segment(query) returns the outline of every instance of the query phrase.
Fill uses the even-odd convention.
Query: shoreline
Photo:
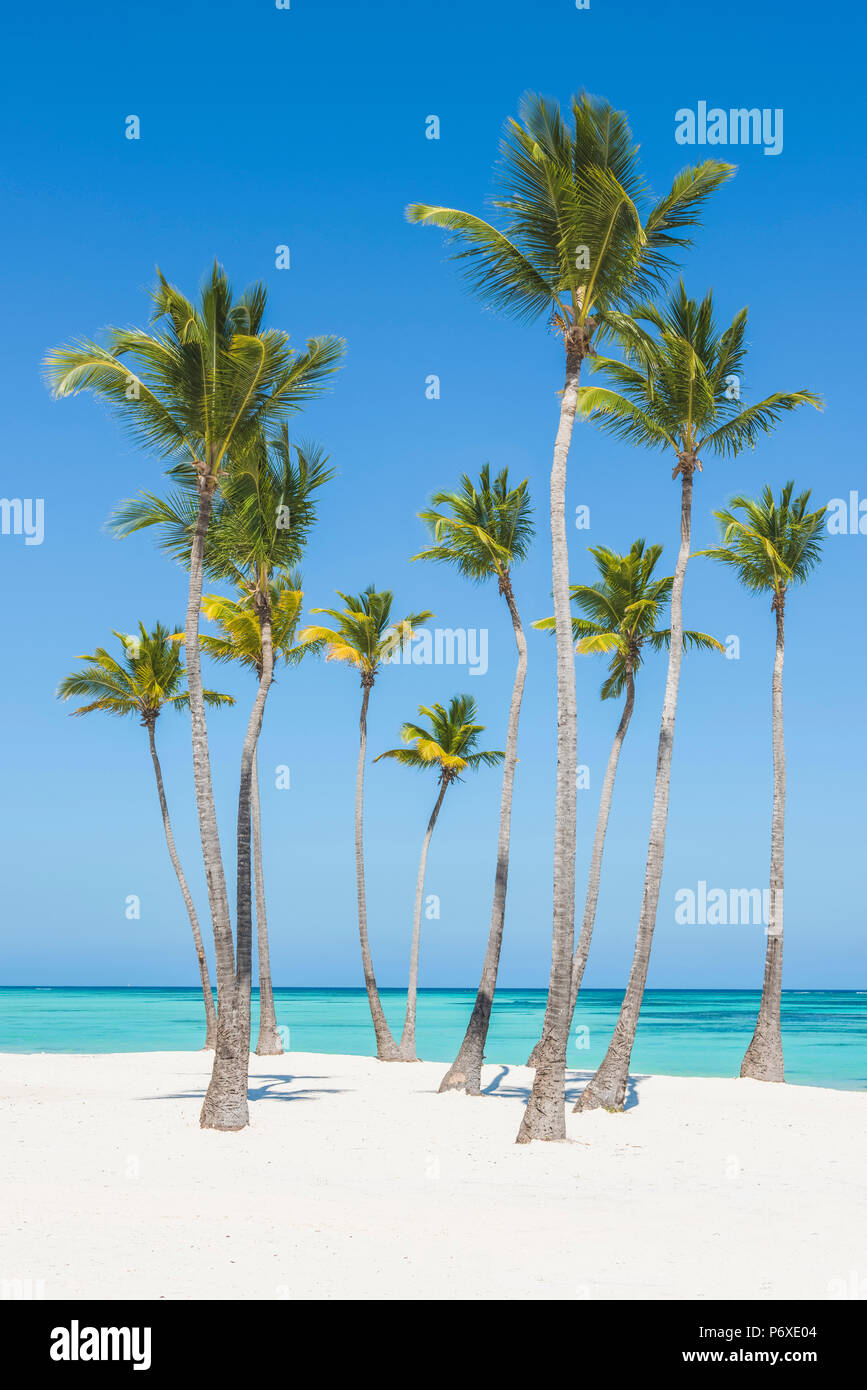
[[[485,1065],[482,1098],[436,1094],[442,1063],[385,1064],[360,1056],[291,1052],[276,1058],[250,1056],[251,1126],[235,1135],[202,1132],[197,1113],[210,1070],[210,1053],[193,1052],[0,1054],[1,1158],[4,1174],[0,1279],[7,1298],[28,1287],[44,1298],[268,1299],[695,1298],[827,1298],[862,1296],[846,1292],[863,1258],[853,1215],[864,1196],[860,1156],[867,1131],[867,1102],[859,1092],[728,1079],[633,1075],[624,1114],[567,1115],[567,1144],[517,1146],[514,1140],[532,1074],[526,1067]],[[570,1105],[588,1074],[568,1070]]]

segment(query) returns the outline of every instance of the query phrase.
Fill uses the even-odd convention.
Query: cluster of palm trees
[[[234,1130],[247,1124],[254,910],[257,930],[261,1019],[257,1052],[280,1051],[270,977],[256,750],[275,667],[318,653],[356,669],[361,688],[355,818],[355,858],[362,967],[380,1060],[414,1061],[419,950],[426,858],[447,790],[467,770],[503,764],[491,919],[479,985],[462,1044],[439,1089],[478,1094],[504,931],[520,713],[529,655],[511,572],[527,555],[534,533],[528,485],[488,469],[435,496],[421,513],[430,542],[414,559],[451,565],[470,582],[495,581],[509,611],[517,656],[504,751],[482,751],[475,702],[466,694],[419,710],[419,721],[403,725],[401,746],[379,755],[436,775],[436,798],[423,838],[416,890],[405,1023],[399,1043],[392,1034],[379,997],[367,929],[363,820],[369,700],[378,675],[431,613],[395,615],[392,591],[338,592],[341,608],[310,610],[328,621],[299,627],[304,597],[298,565],[316,517],[316,491],[332,474],[320,449],[290,439],[289,419],[328,387],[344,353],[341,340],[320,336],[296,352],[287,334],[264,326],[267,293],[257,284],[236,299],[222,269],[215,264],[196,305],[159,274],[149,328],[110,331],[105,345],[85,339],[48,354],[48,381],[58,397],[89,389],[111,404],[147,449],[168,460],[169,493],[142,493],[119,507],[113,520],[119,535],[154,526],[161,548],[190,573],[184,629],[142,627],[117,660],[100,648],[59,692],[90,699],[80,710],[139,715],[149,733],[168,846],[193,928],[215,1061],[200,1120],[205,1127]],[[555,634],[558,713],[551,973],[543,1028],[531,1057],[535,1078],[517,1140],[565,1138],[565,1051],[595,923],[606,833],[618,764],[634,706],[636,677],[648,652],[669,652],[648,851],[632,970],[611,1044],[575,1108],[622,1108],[647,973],[661,882],[680,667],[685,647],[720,648],[713,637],[683,628],[683,590],[690,549],[693,479],[707,456],[734,456],[772,430],[783,414],[820,401],[811,391],[777,392],[752,405],[741,400],[748,312],[718,329],[710,291],[699,301],[667,283],[708,200],[736,171],[713,159],[681,172],[663,199],[650,198],[626,116],[582,93],[564,111],[539,96],[526,97],[502,142],[492,221],[455,209],[412,204],[408,220],[444,228],[472,288],[488,306],[527,322],[544,317],[563,344],[565,372],[550,480],[553,615],[534,624]],[[824,511],[788,483],[779,497],[738,498],[720,513],[721,543],[703,553],[731,567],[748,589],[770,593],[778,631],[773,682],[774,796],[769,930],[763,999],[742,1075],[783,1080],[780,1016],[785,775],[782,718],[783,623],[787,589],[805,579],[819,559]],[[595,546],[596,583],[570,583],[566,522],[567,461],[576,417],[633,445],[673,453],[673,479],[680,479],[680,544],[673,576],[656,575],[663,547],[637,539],[626,554]],[[155,719],[167,704],[190,709],[194,782],[216,957],[216,1018],[196,914],[175,850],[154,739]],[[252,670],[255,686],[239,771],[236,908],[233,930],[213,794],[205,710],[230,701],[202,685],[201,652]],[[580,932],[575,942],[577,735],[575,652],[610,656],[602,699],[624,699],[602,788]],[[202,595],[205,577],[231,584],[234,596]],[[603,385],[580,384],[585,359]],[[199,633],[201,615],[215,624],[215,633]]]

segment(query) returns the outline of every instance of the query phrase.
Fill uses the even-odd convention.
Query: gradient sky
[[[735,464],[710,458],[695,483],[695,548],[713,541],[712,511],[734,493],[794,479],[821,503],[867,487],[856,402],[863,397],[861,234],[864,18],[860,6],[738,3],[702,8],[610,0],[431,4],[236,3],[85,4],[9,14],[4,72],[4,495],[46,499],[44,544],[0,535],[3,594],[2,842],[5,861],[1,983],[194,984],[197,978],[186,919],[163,842],[145,732],[134,721],[70,720],[53,691],[79,655],[139,621],[181,622],[186,578],[143,536],[120,543],[103,529],[112,507],[140,488],[160,488],[162,463],[138,449],[92,397],[52,403],[39,375],[45,349],[108,324],[144,322],[155,263],[191,294],[216,255],[239,287],[261,277],[270,285],[270,321],[294,335],[343,334],[349,355],[333,391],[296,428],[326,448],[340,475],[322,494],[319,524],[303,567],[309,605],[331,604],[334,588],[393,587],[398,611],[433,608],[438,626],[488,628],[490,668],[483,678],[443,666],[386,669],[370,702],[370,752],[390,747],[416,707],[466,689],[476,696],[491,747],[502,747],[515,659],[508,616],[494,589],[472,589],[444,570],[408,562],[425,537],[415,515],[430,493],[487,462],[531,483],[540,540],[514,584],[526,623],[551,612],[546,492],[562,375],[561,347],[541,323],[527,328],[498,319],[464,291],[435,230],[408,226],[402,210],[413,199],[483,210],[502,124],[528,88],[564,101],[582,85],[628,111],[657,194],[683,165],[711,152],[739,164],[738,177],[714,199],[684,271],[691,293],[714,287],[721,319],[750,305],[748,398],[808,386],[826,397],[825,413],[801,412]],[[762,888],[767,882],[771,796],[770,686],[774,625],[767,601],[742,594],[729,575],[698,559],[687,573],[686,624],[741,641],[740,660],[691,654],[682,672],[667,851],[650,987],[760,987],[764,942],[761,926],[677,926],[674,894],[683,887]],[[788,605],[785,703],[788,775],[785,985],[858,988],[864,977],[864,640],[852,617],[863,590],[867,535],[829,537],[821,571]],[[350,670],[317,663],[278,675],[259,749],[275,983],[360,985],[351,840],[359,687]],[[509,986],[543,986],[549,968],[555,728],[553,641],[532,632],[513,821],[512,872],[501,979]],[[423,926],[422,985],[475,985],[489,922],[500,776],[485,770],[449,792],[430,855],[427,891],[441,897],[441,918]],[[588,986],[622,987],[631,957],[644,868],[665,661],[651,658],[642,674],[615,795]],[[680,503],[669,459],[626,447],[583,425],[572,443],[567,507],[590,506],[591,530],[570,532],[573,578],[591,578],[587,544],[626,548],[637,535],[665,544],[664,573],[674,568]],[[417,857],[434,781],[382,763],[369,769],[366,817],[371,941],[381,984],[405,982]],[[674,143],[675,111],[698,104],[783,109],[784,147],[776,157],[756,147],[691,150]],[[579,794],[579,915],[601,775],[620,708],[598,700],[602,661],[579,660],[579,761],[590,766],[591,788]],[[178,843],[205,919],[186,720],[167,714],[157,729]],[[219,668],[210,678],[240,701],[210,722],[225,857],[230,870],[237,771],[252,681]],[[141,896],[141,920],[125,919],[126,895]],[[290,245],[291,270],[275,269],[277,245]],[[141,140],[124,138],[127,115],[140,116]],[[291,766],[291,789],[274,787],[277,765]],[[425,399],[427,375],[441,377],[441,399]],[[441,139],[424,138],[428,115],[440,116]]]

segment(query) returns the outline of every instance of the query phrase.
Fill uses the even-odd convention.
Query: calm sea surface
[[[200,992],[192,988],[6,988],[0,988],[0,1051],[82,1053],[196,1049],[203,1041],[203,1010]],[[631,1066],[637,1072],[698,1076],[736,1076],[753,1028],[759,999],[758,991],[647,991]],[[806,991],[783,993],[783,1033],[787,1078],[790,1082],[848,1089],[867,1089],[867,992]],[[371,1055],[376,1053],[364,989],[279,989],[275,991],[277,1016],[290,1050]],[[486,1056],[494,1063],[523,1063],[538,1036],[546,996],[543,990],[503,990],[496,997]],[[446,1063],[453,1059],[471,1010],[474,990],[420,990],[417,1035],[419,1057]],[[601,1060],[615,1023],[622,994],[616,991],[587,990],[580,997],[567,1055],[570,1067],[592,1068]],[[385,1013],[396,1032],[401,1027],[405,994],[399,990],[383,990]],[[254,1039],[258,1002],[254,996]]]

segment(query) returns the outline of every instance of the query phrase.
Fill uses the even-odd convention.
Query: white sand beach
[[[569,1144],[516,1146],[514,1139],[531,1073],[524,1068],[486,1066],[484,1098],[435,1094],[444,1064],[384,1065],[364,1057],[303,1054],[251,1059],[251,1127],[235,1135],[200,1131],[197,1112],[210,1067],[208,1054],[0,1055],[2,1197],[0,1201],[0,1281],[7,1297],[30,1289],[44,1298],[343,1298],[528,1299],[853,1297],[867,1292],[863,1226],[867,1094],[731,1080],[637,1077],[626,1113],[569,1116]],[[568,1093],[576,1096],[582,1082],[573,1072]]]

